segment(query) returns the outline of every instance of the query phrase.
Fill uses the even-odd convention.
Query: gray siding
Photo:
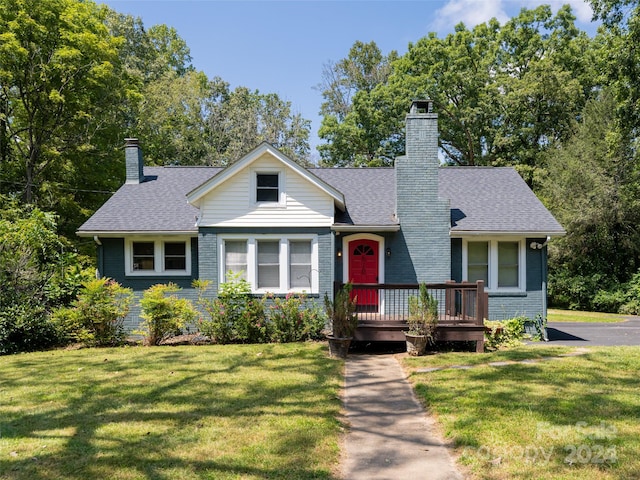
[[[192,281],[198,277],[198,239],[191,239],[191,276],[167,276],[163,275],[151,276],[126,276],[125,271],[125,251],[123,238],[102,238],[98,254],[103,264],[99,275],[113,279],[124,286],[130,288],[134,291],[134,301],[130,312],[125,321],[125,328],[129,331],[138,329],[141,321],[139,302],[144,291],[153,285],[171,283],[177,284],[182,290],[179,296],[196,301],[197,293],[192,286]]]
[[[543,243],[547,240],[543,238],[527,238],[525,243],[526,253],[526,291],[518,293],[505,293],[497,292],[489,294],[489,317],[493,320],[500,320],[512,318],[518,316],[524,316],[530,319],[535,319],[538,314],[546,318],[546,273],[547,249],[534,250],[529,247],[531,242]]]

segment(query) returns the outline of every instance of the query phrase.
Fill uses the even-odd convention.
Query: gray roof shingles
[[[209,167],[144,167],[145,181],[139,184],[125,184],[89,219],[79,228],[78,233],[101,232],[197,232],[196,219],[199,210],[187,203],[186,194],[222,170],[221,168]]]
[[[512,167],[445,167],[440,169],[440,196],[450,199],[452,222],[452,232],[542,233],[561,236],[565,231]]]
[[[563,229],[512,168],[444,167],[440,169],[440,196],[450,200],[452,216],[452,232],[486,232],[563,234]],[[196,232],[196,217],[199,211],[187,203],[186,194],[212,177],[223,169],[214,167],[145,167],[145,181],[137,185],[123,185],[79,230],[80,235],[95,232]],[[395,226],[395,171],[391,168],[309,169],[313,174],[345,195],[346,212],[337,212],[335,223],[368,226]]]

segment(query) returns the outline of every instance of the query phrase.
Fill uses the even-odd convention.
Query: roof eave
[[[358,224],[354,225],[348,224],[335,224],[331,226],[331,230],[337,232],[396,232],[400,230],[400,225],[396,224],[388,225],[368,225]]]
[[[497,236],[526,237],[561,237],[567,234],[564,230],[560,231],[506,231],[476,230],[472,231],[454,230],[450,230],[450,237],[455,238],[459,238],[473,236],[477,237],[482,236]]]
[[[127,236],[141,235],[168,236],[197,236],[198,232],[197,230],[162,230],[154,231],[132,230],[123,230],[119,231],[109,230],[80,230],[75,233],[80,237],[92,237],[97,236],[105,238],[119,238]]]

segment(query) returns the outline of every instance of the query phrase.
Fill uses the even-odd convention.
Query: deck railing
[[[431,284],[426,284],[428,292],[438,301],[439,324],[444,325],[483,325],[483,320],[488,317],[488,294],[484,291],[484,281],[457,283],[450,281],[445,283]],[[352,294],[356,299],[359,323],[386,322],[406,322],[409,314],[409,298],[419,294],[419,284],[361,284],[352,283]],[[345,285],[340,282],[335,282],[334,287],[335,293]]]

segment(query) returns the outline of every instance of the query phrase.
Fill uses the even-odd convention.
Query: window
[[[256,202],[268,202],[277,203],[280,201],[279,190],[279,173],[258,173],[256,179]]]
[[[289,249],[290,287],[310,290],[311,284],[311,272],[312,268],[311,241],[291,241],[289,244]]]
[[[238,241],[225,241],[225,267],[224,272],[226,277],[230,271],[234,276],[237,275],[239,279],[247,280],[247,242],[242,240]]]
[[[488,242],[468,242],[468,276],[467,280],[471,282],[475,282],[482,279],[487,285],[489,278],[488,273],[489,267]]]
[[[165,270],[186,270],[186,246],[185,242],[166,242],[164,245],[164,262]]]
[[[518,256],[519,242],[498,242],[498,287],[518,287],[519,283],[519,261]]]
[[[125,271],[127,275],[190,275],[191,266],[190,251],[190,239],[182,239],[169,238],[165,239],[125,239]]]
[[[525,243],[522,239],[517,241],[509,240],[474,240],[463,242],[463,280],[474,282],[484,280],[487,290],[526,290],[525,263]]]
[[[133,242],[133,271],[155,271],[155,252],[154,242]]]
[[[242,278],[248,281],[254,293],[278,293],[299,292],[318,293],[318,259],[317,236],[304,234],[290,234],[286,236],[270,235],[253,235],[229,234],[219,238],[221,267],[219,278],[220,282],[227,281],[226,272],[243,272]]]
[[[274,289],[278,290],[280,286],[280,278],[279,241],[259,241],[257,245],[257,283],[258,289]]]

